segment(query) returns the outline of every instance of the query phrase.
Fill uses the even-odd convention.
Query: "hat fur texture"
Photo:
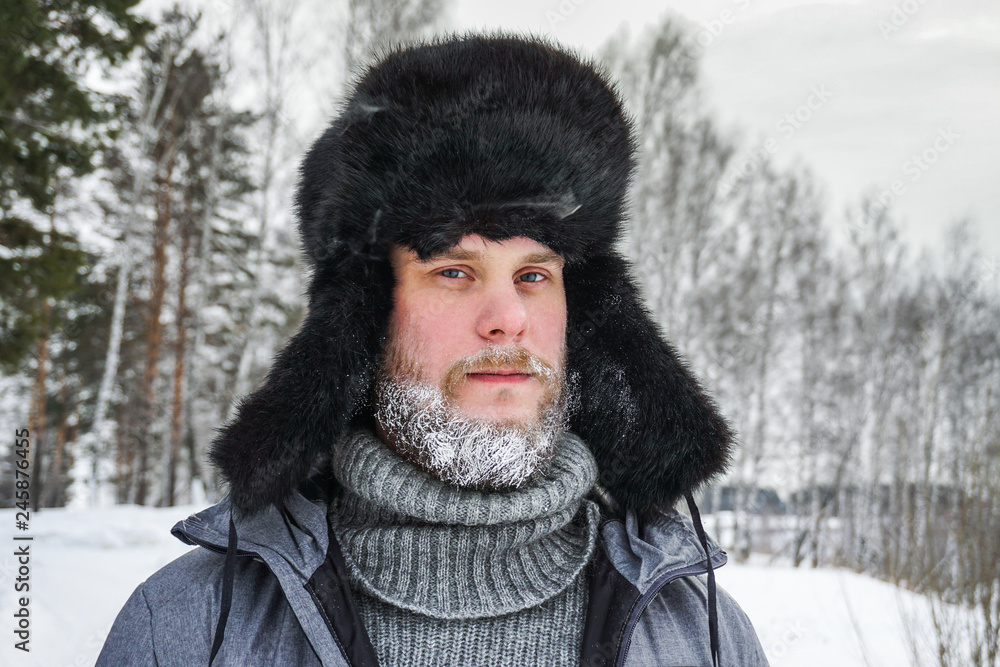
[[[250,514],[283,500],[321,467],[352,420],[370,418],[372,385],[391,315],[394,280],[388,250],[395,242],[426,259],[474,233],[495,241],[524,235],[551,248],[565,259],[568,369],[578,391],[569,426],[591,448],[600,469],[599,482],[621,508],[644,514],[675,502],[726,468],[734,439],[728,424],[645,309],[630,265],[615,249],[624,223],[628,185],[635,165],[635,132],[614,89],[599,67],[539,37],[473,33],[400,48],[382,55],[361,75],[336,119],[310,149],[301,166],[296,203],[303,246],[312,266],[308,316],[275,360],[262,386],[242,400],[235,416],[212,443],[209,457],[228,483],[233,506]]]

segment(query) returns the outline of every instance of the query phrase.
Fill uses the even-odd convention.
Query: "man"
[[[714,586],[713,569],[726,555],[704,536],[690,493],[726,467],[733,438],[726,422],[649,318],[627,264],[616,251],[636,149],[632,126],[612,88],[595,67],[541,40],[498,35],[468,35],[390,52],[364,72],[338,118],[312,148],[302,166],[297,203],[304,246],[313,267],[307,321],[279,355],[264,385],[248,397],[212,446],[212,459],[230,485],[228,499],[174,526],[174,535],[198,548],[156,573],[136,590],[117,619],[97,664],[338,665],[766,665],[752,625],[733,600]],[[697,527],[672,507],[686,495]]]

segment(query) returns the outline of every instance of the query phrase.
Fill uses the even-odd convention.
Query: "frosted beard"
[[[389,445],[402,457],[439,479],[457,486],[488,490],[518,488],[543,469],[554,453],[560,436],[568,427],[568,408],[571,392],[565,381],[565,344],[559,369],[555,369],[523,349],[491,346],[472,356],[459,360],[448,369],[441,388],[425,381],[418,367],[393,339],[389,339],[377,373],[374,391],[375,417],[389,434]],[[533,375],[544,390],[535,416],[527,420],[471,417],[460,412],[455,403],[456,392],[468,373],[509,367]]]

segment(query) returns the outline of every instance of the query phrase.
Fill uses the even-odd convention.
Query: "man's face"
[[[394,247],[391,257],[397,282],[391,330],[398,335],[394,341],[416,365],[422,381],[435,383],[462,412],[471,417],[522,420],[537,416],[540,402],[555,387],[530,369],[531,360],[561,371],[566,322],[566,303],[562,280],[562,258],[538,242],[520,236],[498,243],[471,234],[446,253],[421,263],[415,252]],[[462,363],[493,347],[519,354],[508,363]]]
[[[470,234],[449,250],[422,263],[413,251],[394,246],[390,257],[396,278],[394,307],[376,389],[379,435],[404,456],[446,480],[454,483],[496,488],[519,485],[551,452],[555,435],[564,428],[566,392],[564,388],[566,311],[561,258],[542,244],[521,236],[498,243]]]

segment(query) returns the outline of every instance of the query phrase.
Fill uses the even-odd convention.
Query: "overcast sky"
[[[743,147],[752,148],[773,137],[778,144],[775,160],[789,162],[797,156],[810,165],[827,190],[833,230],[843,236],[842,210],[869,188],[890,189],[895,181],[894,206],[912,246],[940,247],[943,227],[963,215],[974,218],[986,256],[1000,258],[1000,185],[997,166],[1000,147],[1000,3],[995,0],[846,0],[821,2],[778,0],[684,0],[661,2],[636,0],[508,0],[504,3],[458,0],[451,14],[457,28],[502,27],[552,35],[562,43],[591,52],[624,22],[637,32],[669,8],[692,20],[704,48],[702,78],[711,105],[724,125],[745,129]],[[797,112],[804,122],[788,123],[786,116]]]

